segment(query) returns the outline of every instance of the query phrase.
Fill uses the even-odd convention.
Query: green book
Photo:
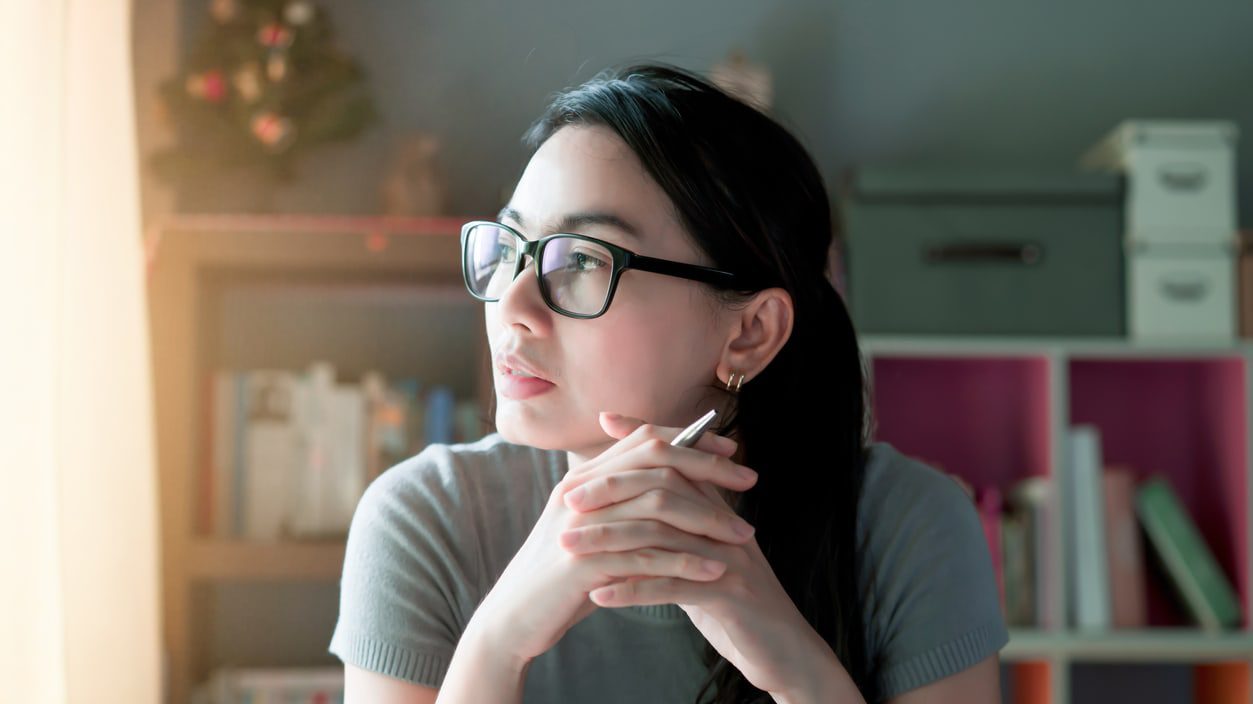
[[[1143,483],[1136,494],[1136,510],[1151,544],[1163,563],[1170,578],[1191,615],[1203,628],[1215,630],[1240,624],[1241,614],[1238,599],[1232,584],[1224,574],[1207,545],[1167,481],[1160,475]]]

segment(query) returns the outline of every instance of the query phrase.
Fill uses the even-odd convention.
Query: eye
[[[500,242],[499,246],[500,261],[507,263],[511,263],[515,261],[517,254],[517,248],[511,243]]]
[[[570,253],[569,263],[569,268],[581,271],[590,271],[607,266],[608,263],[602,259],[589,253],[581,251],[574,251]]]

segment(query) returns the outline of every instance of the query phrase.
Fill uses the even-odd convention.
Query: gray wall
[[[373,212],[378,207],[376,187],[392,137],[412,129],[430,130],[442,135],[453,213],[492,213],[524,163],[519,137],[553,91],[587,78],[603,67],[631,59],[660,59],[702,71],[737,46],[774,71],[777,113],[811,149],[830,183],[849,164],[886,160],[1066,166],[1121,119],[1128,117],[1217,118],[1237,120],[1247,143],[1253,135],[1253,3],[1121,0],[1024,4],[974,0],[903,2],[899,0],[780,1],[744,0],[641,0],[597,6],[572,0],[536,0],[524,3],[501,0],[322,0],[333,14],[342,45],[367,67],[385,123],[353,145],[333,147],[305,162],[305,182],[276,197],[278,210]],[[1248,224],[1253,208],[1253,163],[1248,146],[1240,146],[1241,221]],[[193,33],[205,19],[201,0],[184,0],[185,32]]]

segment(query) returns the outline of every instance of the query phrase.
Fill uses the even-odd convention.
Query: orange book
[[[1193,701],[1202,704],[1247,704],[1253,700],[1253,679],[1250,662],[1236,662],[1201,664],[1194,667],[1193,686],[1194,690]]]
[[[1011,667],[1012,672],[1011,685],[1012,691],[1010,701],[1014,704],[1051,704],[1052,700],[1050,666],[1049,662],[1035,662],[1030,661],[1013,663]]]

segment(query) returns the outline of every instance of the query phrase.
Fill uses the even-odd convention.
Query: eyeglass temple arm
[[[629,268],[698,281],[727,288],[747,288],[748,284],[743,278],[731,272],[692,264],[679,263],[638,255],[630,255],[625,263],[625,268]]]

